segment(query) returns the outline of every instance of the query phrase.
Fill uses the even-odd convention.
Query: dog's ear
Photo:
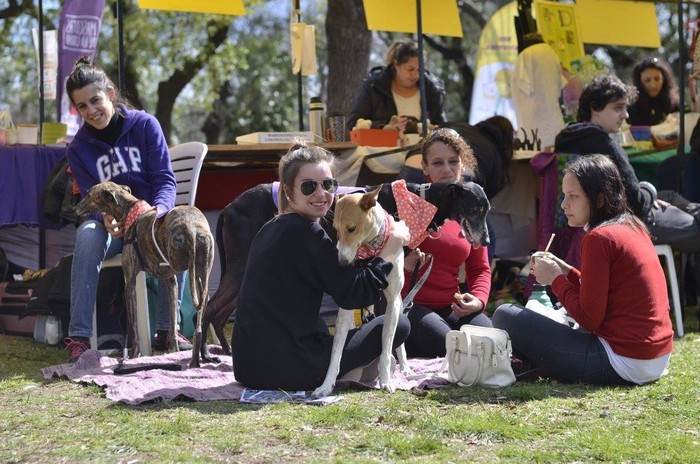
[[[101,191],[102,201],[103,201],[107,204],[114,204],[118,205],[118,203],[117,196],[115,195],[113,190],[103,190]]]
[[[346,193],[339,193],[335,195],[336,201],[341,199],[348,194]]]
[[[363,195],[359,203],[360,208],[364,211],[368,211],[372,208],[377,204],[377,198],[379,193],[381,189],[381,185],[380,187]]]

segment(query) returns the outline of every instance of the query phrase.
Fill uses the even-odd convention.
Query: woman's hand
[[[663,212],[667,207],[671,206],[669,205],[671,204],[663,200],[657,199],[654,202],[653,207],[656,209],[661,209]]]
[[[406,131],[405,130],[406,126],[410,119],[405,116],[400,116],[399,115],[398,120],[395,124],[395,126],[402,132]]]
[[[562,260],[550,253],[542,252],[537,252],[532,255],[530,264],[531,266],[531,273],[534,274],[536,281],[541,284],[550,285],[558,275],[566,275],[570,271],[571,267]]]
[[[454,315],[459,318],[467,316],[474,313],[481,312],[484,308],[484,303],[474,296],[469,293],[462,294],[455,294],[455,302],[450,306]]]
[[[116,221],[116,220],[113,216],[108,214],[104,214],[103,218],[103,222],[106,229],[111,236],[115,239],[121,238],[124,234],[122,224]]]
[[[422,266],[426,259],[426,255],[418,247],[412,251],[407,255],[405,256],[404,261],[404,270],[408,272],[413,272],[417,264],[420,263],[420,266]]]

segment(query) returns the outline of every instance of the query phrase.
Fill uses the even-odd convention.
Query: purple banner
[[[61,16],[58,34],[58,44],[57,115],[58,121],[68,125],[68,135],[73,136],[77,131],[80,125],[80,118],[65,92],[65,81],[70,74],[76,60],[85,55],[94,56],[100,33],[102,15],[104,7],[104,0],[65,0]]]

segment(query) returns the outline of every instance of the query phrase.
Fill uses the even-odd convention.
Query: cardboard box
[[[351,141],[357,145],[379,147],[394,147],[398,146],[399,135],[399,131],[395,130],[371,129],[355,129],[350,132]]]

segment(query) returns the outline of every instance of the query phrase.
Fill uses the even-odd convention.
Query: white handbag
[[[446,336],[446,355],[441,371],[447,369],[449,381],[464,386],[482,385],[495,388],[509,386],[516,381],[510,360],[512,349],[510,338],[505,330],[468,325],[463,325],[459,330],[450,330]]]

